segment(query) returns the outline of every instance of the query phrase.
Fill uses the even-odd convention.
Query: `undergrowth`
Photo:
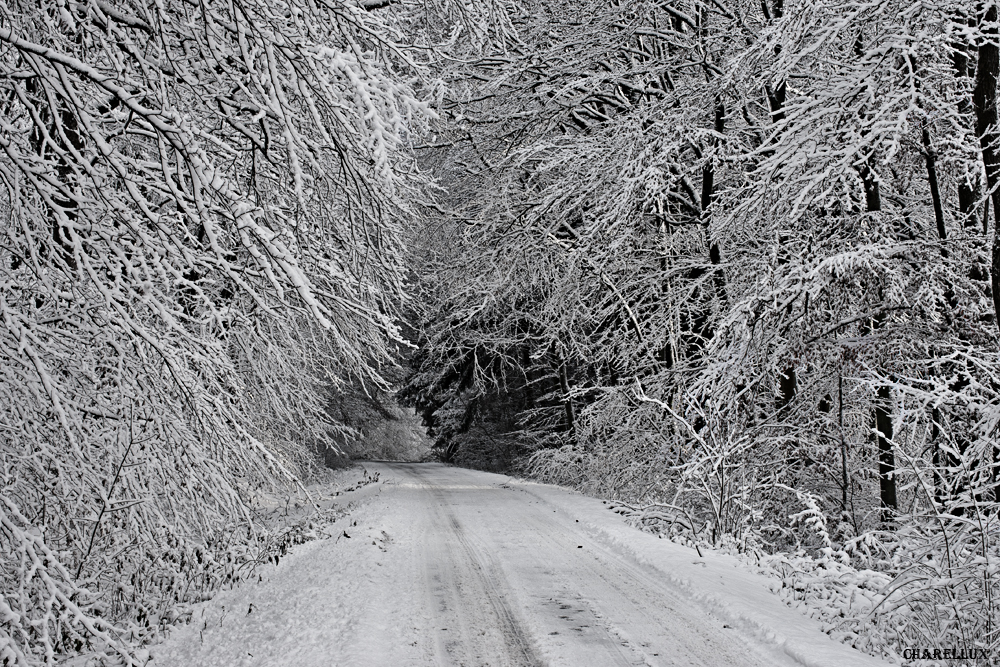
[[[149,653],[144,647],[162,640],[174,624],[191,622],[192,605],[211,599],[220,589],[235,587],[258,576],[260,566],[278,563],[294,546],[330,536],[328,527],[349,512],[345,505],[332,502],[332,498],[378,481],[378,475],[363,471],[358,480],[327,495],[296,492],[278,502],[277,495],[257,504],[245,519],[232,522],[203,541],[190,538],[165,525],[155,537],[161,548],[141,563],[131,562],[123,552],[101,554],[93,565],[92,574],[72,592],[62,592],[42,568],[25,568],[26,575],[19,582],[5,581],[4,586],[22,596],[22,608],[27,608],[28,596],[50,596],[47,606],[33,608],[31,619],[12,618],[13,611],[5,604],[0,611],[7,624],[0,624],[0,664],[11,667],[31,664],[29,660],[51,664],[68,660],[91,667],[146,664]],[[22,558],[37,558],[53,568],[43,541],[28,537],[21,541],[37,551],[22,554]],[[18,651],[18,646],[52,646],[46,655],[27,655]],[[21,636],[7,636],[4,627],[13,627]],[[4,524],[3,530],[10,530],[14,525]]]
[[[847,533],[842,526],[829,529],[818,499],[801,494],[805,509],[788,517],[798,539],[795,549],[770,553],[760,547],[768,540],[760,533],[755,540],[713,539],[708,524],[700,526],[680,507],[662,504],[636,505],[613,501],[609,508],[625,517],[633,525],[691,547],[712,548],[738,556],[750,569],[770,577],[770,589],[788,605],[819,621],[824,633],[859,650],[911,667],[976,666],[995,664],[997,640],[996,598],[1000,590],[996,569],[1000,561],[995,538],[999,526],[995,514],[966,519],[950,515],[903,518],[901,529],[866,532],[861,536],[837,539]],[[939,658],[910,658],[914,649],[939,650]],[[974,657],[945,659],[942,655]]]

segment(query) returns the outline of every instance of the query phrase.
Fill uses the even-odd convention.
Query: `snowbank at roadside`
[[[667,579],[704,609],[766,644],[776,647],[805,667],[873,667],[891,664],[835,641],[822,632],[820,623],[787,606],[770,590],[771,580],[764,576],[746,571],[738,560],[731,556],[703,550],[701,557],[696,550],[662,539],[628,525],[622,517],[609,511],[606,502],[555,486],[531,482],[506,480],[507,484],[521,488],[559,509],[575,516],[594,538],[622,552],[644,567]]]

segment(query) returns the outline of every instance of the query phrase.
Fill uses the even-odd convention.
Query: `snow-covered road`
[[[769,666],[776,665],[875,665],[884,664],[828,639],[815,623],[786,607],[768,591],[762,578],[739,569],[727,557],[696,552],[630,528],[598,501],[551,486],[514,481],[506,477],[440,465],[376,463],[365,466],[380,473],[381,482],[357,492],[360,502],[349,518],[334,525],[338,537],[307,543],[265,573],[262,582],[223,592],[197,609],[191,624],[177,628],[168,641],[154,649],[152,666],[247,666],[546,665],[588,666],[645,665]]]

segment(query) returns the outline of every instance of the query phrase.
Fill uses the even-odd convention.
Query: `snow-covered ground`
[[[507,477],[434,464],[368,463],[367,471],[380,473],[380,481],[338,499],[356,504],[349,517],[332,524],[332,537],[302,544],[277,565],[263,568],[260,581],[223,592],[195,609],[191,624],[178,626],[166,642],[152,648],[150,667],[458,665],[564,665],[572,667],[630,665],[864,666],[886,664],[827,638],[816,623],[787,607],[767,589],[767,579],[740,569],[733,558],[682,547],[631,527],[599,501],[556,487],[513,480]]]

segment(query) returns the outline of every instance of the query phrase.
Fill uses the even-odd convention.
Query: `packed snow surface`
[[[766,579],[741,569],[732,558],[682,547],[629,526],[601,502],[560,488],[436,464],[367,463],[366,468],[382,480],[341,498],[356,505],[348,518],[333,524],[332,537],[303,544],[276,566],[264,568],[261,580],[220,594],[195,609],[191,623],[177,627],[167,641],[153,649],[150,667],[489,665],[562,665],[573,667],[631,665],[779,666],[804,665],[819,667],[886,665],[825,636],[816,622],[787,607],[767,589]]]

